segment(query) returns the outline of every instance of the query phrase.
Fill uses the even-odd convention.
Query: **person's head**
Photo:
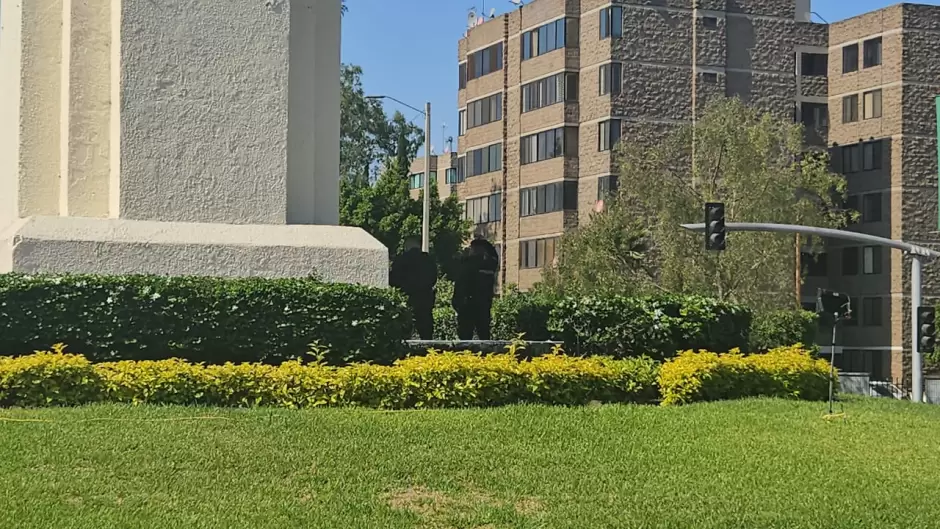
[[[421,249],[421,241],[419,237],[415,236],[408,236],[404,242],[404,250],[409,251],[415,249]]]

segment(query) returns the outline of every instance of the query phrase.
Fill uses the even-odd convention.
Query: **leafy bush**
[[[558,302],[551,312],[548,329],[564,342],[568,350],[580,355],[613,355],[619,357],[647,354],[657,359],[670,358],[682,349],[707,349],[721,352],[747,347],[751,318],[750,312],[742,307],[697,296],[669,296],[637,298],[618,296],[603,297],[567,298]]]
[[[63,354],[64,346],[55,345],[52,352],[37,352],[29,356],[17,357],[0,357],[0,406],[49,406],[82,404],[98,400],[101,396],[101,378],[87,359],[79,355]]]
[[[36,275],[0,274],[0,350],[12,354],[26,354],[59,339],[86,353],[91,361],[183,357],[189,360],[213,363],[229,361],[258,361],[275,363],[304,354],[313,342],[326,352],[324,359],[333,364],[369,360],[388,363],[399,357],[411,330],[411,315],[402,297],[393,291],[343,284],[328,284],[312,279],[233,279],[190,277],[57,275]]]
[[[551,311],[558,300],[545,294],[514,291],[505,292],[500,298],[495,300],[493,305],[492,332],[494,338],[501,340],[513,340],[521,334],[526,341],[544,341],[553,339],[548,327]]]
[[[434,327],[434,338],[437,340],[458,340],[457,325],[457,320],[456,311],[451,307],[444,307],[438,306],[433,309]]]
[[[212,365],[190,363],[177,359],[109,362],[92,365],[81,356],[45,353],[0,360],[0,392],[6,405],[82,404],[93,401],[185,405],[309,407],[328,406],[362,406],[397,409],[405,408],[491,406],[529,402],[566,405],[584,404],[591,401],[647,403],[657,399],[657,363],[647,358],[616,360],[605,358],[574,358],[555,353],[529,361],[521,360],[512,353],[488,355],[432,351],[428,355],[400,360],[389,366],[360,364],[338,367],[289,361],[277,366],[255,363]]]
[[[815,313],[803,310],[784,310],[769,312],[760,312],[754,315],[750,333],[750,352],[761,352],[796,343],[801,343],[807,345],[815,344],[818,330],[818,318]]]
[[[816,359],[800,344],[774,349],[766,353],[744,356],[735,351],[728,354],[719,354],[703,351],[686,351],[662,365],[658,379],[664,405],[683,404],[694,402],[734,399],[759,396],[819,400],[825,399],[828,395],[829,365],[825,360]]]

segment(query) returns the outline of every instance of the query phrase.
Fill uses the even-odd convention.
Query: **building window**
[[[858,121],[858,107],[859,99],[857,94],[846,96],[842,97],[842,123],[850,123]]]
[[[475,79],[503,69],[503,43],[500,42],[496,44],[475,52],[468,56],[467,67],[468,80]]]
[[[828,76],[828,54],[822,53],[801,53],[801,75],[806,76]]]
[[[863,223],[882,222],[882,197],[881,193],[871,193],[863,196],[862,205],[861,220]]]
[[[858,275],[859,271],[859,254],[858,247],[844,247],[842,250],[842,276],[851,276]]]
[[[613,194],[615,194],[619,187],[619,177],[616,175],[610,175],[608,176],[603,176],[598,179],[598,188],[597,199],[601,200]]]
[[[458,136],[463,136],[466,134],[467,126],[467,110],[465,109],[459,111],[458,118]]]
[[[867,40],[863,43],[863,64],[864,68],[868,68],[880,65],[882,64],[882,38],[880,37]]]
[[[445,172],[445,183],[451,185],[460,183],[464,181],[461,176],[458,172],[457,168],[448,168]]]
[[[828,105],[823,103],[815,103],[801,102],[801,121],[805,128],[809,130],[819,130],[828,128],[829,124],[828,115]]]
[[[850,215],[858,211],[859,205],[858,195],[850,195],[845,199],[844,208],[846,210],[847,224],[851,225],[857,223],[857,221],[851,219]]]
[[[882,326],[882,298],[862,298],[862,310],[863,326]]]
[[[578,31],[577,19],[560,19],[523,33],[521,39],[522,57],[523,61],[566,47],[576,47]]]
[[[843,68],[842,67],[843,74],[854,72],[858,70],[859,54],[858,44],[843,46],[842,50]]]
[[[577,209],[578,181],[564,181],[527,188],[520,190],[520,217],[524,217],[560,211]]]
[[[578,78],[577,73],[565,72],[528,83],[522,86],[522,112],[527,112],[549,106],[567,100],[572,101],[577,100],[577,92]]]
[[[862,251],[863,273],[866,275],[878,275],[882,273],[882,247],[878,246],[865,246]]]
[[[491,195],[470,199],[465,202],[464,214],[466,219],[471,221],[475,224],[482,224],[490,222],[495,222],[501,219],[501,193],[495,193]]]
[[[621,119],[612,119],[607,121],[603,121],[598,124],[599,138],[599,152],[607,151],[612,149],[620,139],[622,131]]]
[[[457,158],[457,181],[461,182],[465,181],[466,175],[466,156],[461,156]]]
[[[828,274],[828,263],[827,254],[825,253],[814,254],[803,252],[801,255],[801,263],[804,274],[808,277],[826,277]]]
[[[542,268],[554,261],[557,241],[557,237],[539,239],[520,242],[520,267],[524,269],[529,269]]]
[[[409,189],[419,189],[423,188],[423,173],[416,173],[409,175]]]
[[[578,98],[578,91],[579,81],[578,74],[573,72],[564,72],[565,80],[565,101],[577,102]]]
[[[702,24],[705,29],[713,30],[718,28],[718,18],[713,16],[703,16],[702,19]]]
[[[467,153],[468,164],[466,177],[472,177],[492,172],[502,170],[502,144],[498,143],[492,145],[471,151]]]
[[[863,119],[869,119],[878,118],[882,117],[882,90],[879,89],[866,92],[863,95]]]
[[[459,65],[459,89],[465,89],[467,81],[467,62],[460,62]]]
[[[861,171],[862,151],[860,143],[853,145],[849,145],[841,147],[842,161],[842,174],[849,174]]]
[[[600,40],[612,37],[622,37],[623,29],[623,8],[620,6],[612,6],[601,9],[600,14]]]
[[[599,69],[599,91],[600,95],[616,95],[621,93],[623,81],[622,80],[622,64],[618,63],[603,64]]]
[[[524,165],[563,156],[566,152],[566,143],[573,153],[577,151],[578,140],[576,127],[561,127],[556,129],[549,130],[523,137],[520,141],[520,163]]]
[[[718,74],[714,72],[702,72],[702,78],[703,82],[707,84],[718,84]]]
[[[882,156],[883,148],[881,139],[861,144],[861,160],[862,164],[861,169],[865,171],[878,170],[882,169]]]
[[[502,119],[502,94],[499,93],[480,99],[468,103],[466,113],[468,119],[467,128],[470,129],[494,122]]]

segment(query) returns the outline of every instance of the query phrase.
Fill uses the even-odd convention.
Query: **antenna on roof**
[[[491,19],[495,17],[495,13],[496,9],[495,8],[491,8],[489,12],[489,18],[491,18]]]
[[[468,13],[467,19],[467,23],[468,29],[472,28],[476,25],[476,21],[477,17],[474,8],[471,8]]]
[[[507,0],[511,3],[516,6],[520,8],[523,6],[523,0]]]

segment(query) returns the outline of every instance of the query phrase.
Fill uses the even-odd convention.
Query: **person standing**
[[[460,259],[454,289],[453,306],[457,314],[458,336],[460,340],[472,340],[475,332],[480,340],[491,340],[491,311],[496,285],[496,276],[499,269],[499,257],[494,246],[487,240],[479,238],[473,240]]]
[[[427,253],[422,251],[420,239],[415,236],[410,236],[405,241],[405,251],[394,259],[392,263],[389,278],[389,286],[400,289],[406,296],[414,317],[414,327],[422,340],[431,340],[433,336],[433,309],[435,301],[435,287],[437,279],[437,267],[433,258]]]

